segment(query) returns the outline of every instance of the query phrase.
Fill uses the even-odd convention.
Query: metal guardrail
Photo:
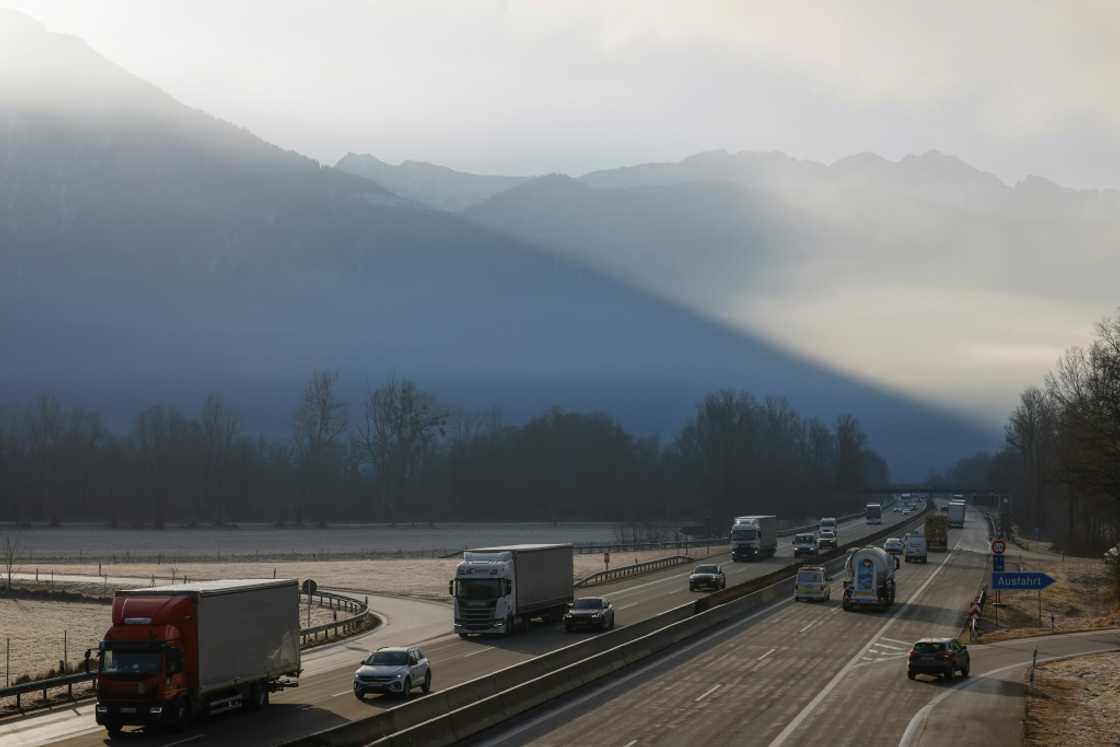
[[[620,567],[595,573],[577,581],[572,585],[576,588],[595,585],[652,571],[676,566],[692,562],[693,558],[687,556],[676,555],[668,557]]]
[[[42,691],[42,699],[46,702],[48,695],[48,690],[66,686],[68,699],[73,699],[73,685],[95,680],[97,676],[96,672],[79,672],[35,681],[30,681],[0,689],[0,698],[15,697],[16,701],[16,709],[22,711],[21,699],[24,694]]]
[[[329,638],[332,633],[337,637],[340,632],[346,634],[356,632],[369,616],[368,597],[361,601],[355,599],[351,597],[328,591],[317,591],[311,595],[311,599],[318,597],[320,606],[326,606],[333,609],[343,609],[354,614],[346,618],[300,629],[300,636],[301,648],[305,648],[314,643],[319,641],[324,635]],[[307,595],[300,595],[306,599]]]

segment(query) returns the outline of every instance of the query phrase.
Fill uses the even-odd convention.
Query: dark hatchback
[[[962,645],[957,640],[948,638],[925,638],[915,643],[909,655],[908,670],[908,678],[913,680],[919,673],[952,679],[958,671],[962,677],[968,677],[970,669],[970,656],[966,646]]]

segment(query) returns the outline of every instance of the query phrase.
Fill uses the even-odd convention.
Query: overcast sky
[[[1031,172],[1077,187],[1120,187],[1120,2],[914,2],[781,3],[624,1],[486,2],[227,0],[0,0],[43,21],[50,30],[81,36],[106,56],[193,106],[247,127],[270,141],[331,163],[348,151],[367,152],[393,162],[409,158],[491,173],[573,173],[650,160],[676,160],[703,149],[774,150],[828,162],[855,152],[873,151],[891,158],[932,149],[950,152],[1013,183]]]

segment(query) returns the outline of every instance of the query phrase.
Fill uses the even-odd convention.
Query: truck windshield
[[[878,506],[868,506],[866,509],[866,513],[867,517],[876,518],[881,518],[881,508]]]
[[[483,600],[489,600],[499,598],[502,594],[502,587],[503,581],[499,579],[459,579],[457,583],[457,595],[460,599]]]
[[[752,528],[753,529],[738,529],[733,531],[733,539],[738,540],[752,540],[756,538],[756,530]]]
[[[159,674],[161,667],[161,655],[157,652],[150,652],[115,650],[111,648],[105,648],[101,656],[100,673],[105,674],[125,674],[154,675]]]

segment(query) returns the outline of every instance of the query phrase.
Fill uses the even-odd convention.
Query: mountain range
[[[889,231],[864,248],[859,242],[873,197],[894,196],[982,225],[986,209],[1087,212],[1111,228],[1115,195],[1070,196],[1051,185],[1024,183],[1011,189],[949,157],[932,154],[894,164],[864,155],[828,167],[775,154],[704,153],[676,164],[652,164],[573,177],[482,177],[416,161],[393,166],[369,156],[348,155],[333,168],[264,141],[244,129],[188,106],[107,60],[79,39],[52,33],[24,16],[0,11],[0,341],[0,389],[9,403],[45,390],[107,412],[117,428],[149,402],[168,401],[193,410],[209,390],[223,391],[251,430],[285,432],[304,380],[313,368],[339,369],[349,400],[392,375],[410,376],[445,401],[473,409],[497,405],[514,421],[552,406],[609,412],[634,432],[670,434],[708,392],[725,386],[787,397],[803,414],[826,418],[855,413],[899,478],[910,478],[992,442],[992,428],[796,350],[778,335],[755,333],[725,310],[731,301],[813,291],[801,269],[890,251]],[[863,212],[838,209],[838,195],[859,193]],[[896,228],[917,208],[891,218]]]

